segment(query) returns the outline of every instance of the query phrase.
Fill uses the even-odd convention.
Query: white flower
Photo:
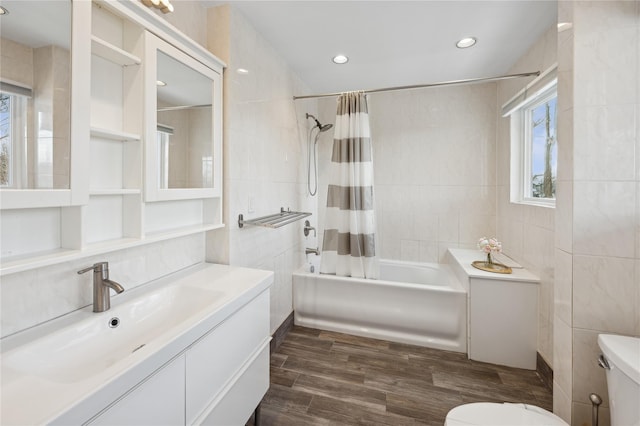
[[[490,238],[482,237],[478,240],[477,247],[485,253],[498,252],[496,253],[502,252],[502,244],[494,237]]]

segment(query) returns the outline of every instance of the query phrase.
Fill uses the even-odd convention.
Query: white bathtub
[[[293,273],[293,300],[295,324],[308,327],[334,331],[404,343],[467,353],[467,292],[447,265],[380,260],[380,280],[370,280],[317,274],[319,259],[314,259],[316,273],[311,273],[308,266]]]

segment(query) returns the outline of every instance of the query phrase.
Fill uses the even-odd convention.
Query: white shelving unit
[[[222,192],[209,196],[183,196],[156,202],[146,201],[144,187],[145,143],[156,143],[154,135],[150,133],[144,117],[152,112],[146,110],[145,97],[155,96],[155,84],[149,84],[145,72],[147,35],[152,33],[204,64],[208,64],[220,78],[215,80],[214,125],[217,132],[221,132],[221,83],[223,63],[140,3],[127,0],[94,0],[90,2],[73,2],[73,76],[72,92],[75,128],[82,122],[81,132],[76,131],[72,140],[74,178],[81,180],[81,185],[65,192],[65,202],[55,202],[55,194],[43,194],[40,200],[1,211],[3,227],[1,246],[0,276],[11,274],[83,258],[200,233],[224,227],[222,220]],[[221,158],[221,141],[216,147],[217,159]],[[31,191],[29,200],[36,199]],[[221,180],[216,184],[222,188]]]
[[[91,35],[91,47],[92,53],[105,59],[121,66],[140,65],[142,62],[140,58],[112,44],[105,41],[94,35]]]

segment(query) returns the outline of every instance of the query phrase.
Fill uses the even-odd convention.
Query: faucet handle
[[[107,270],[108,272],[108,262],[98,262],[91,266],[76,272],[79,274],[82,274],[90,271],[101,272]]]
[[[309,220],[306,220],[304,223],[304,235],[307,236],[309,235],[309,231],[312,230],[313,230],[314,234],[314,238],[316,235],[316,229],[313,227],[311,225]]]

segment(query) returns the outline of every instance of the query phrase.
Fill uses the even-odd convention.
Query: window
[[[523,110],[525,126],[524,130],[523,181],[524,185],[523,192],[523,199],[528,200],[545,199],[550,200],[555,199],[555,192],[557,172],[557,139],[556,135],[557,111],[557,95],[555,90],[548,96]]]
[[[29,97],[22,93],[30,93],[30,89],[26,89],[0,81],[2,88],[0,92],[0,188],[21,188],[26,181],[26,168],[22,166],[26,156],[26,126],[24,125],[27,113],[27,101]]]
[[[537,205],[551,207],[555,206],[555,197],[557,174],[557,154],[558,150],[557,129],[557,80],[554,75],[555,68],[544,73],[530,84],[503,107],[503,116],[510,116],[511,138],[511,202]]]
[[[4,93],[0,93],[0,187],[11,187],[13,183],[12,147],[12,120],[11,105],[12,96]]]

